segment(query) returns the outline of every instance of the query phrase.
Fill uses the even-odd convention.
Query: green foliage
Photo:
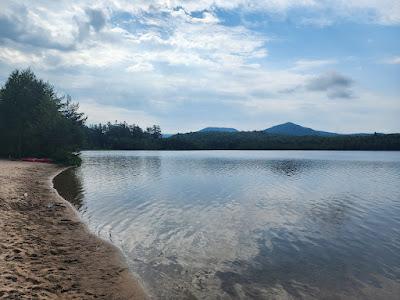
[[[87,149],[137,150],[400,150],[400,134],[348,135],[340,135],[327,137],[319,136],[294,136],[269,134],[261,131],[245,132],[196,132],[184,134],[178,134],[168,138],[155,137],[148,129],[145,132],[135,125],[130,126],[125,123],[120,123],[112,124],[108,123],[107,125],[96,125],[86,129],[87,139],[89,142],[86,146]]]
[[[71,153],[79,150],[84,140],[84,124],[86,119],[83,114],[78,112],[78,105],[72,103],[70,97],[61,97],[57,95],[53,87],[48,83],[38,79],[30,69],[13,71],[0,91],[0,155],[18,158],[26,156],[45,157],[49,157],[61,161],[59,153],[63,152],[66,156],[64,161],[74,161],[70,156]]]
[[[223,132],[213,132],[203,133],[199,132],[175,135],[163,141],[163,149],[172,150],[400,150],[400,134],[384,134],[362,135],[341,135],[328,137],[314,136],[300,136],[278,135],[270,134],[259,131],[251,132],[239,132],[235,133]]]
[[[156,139],[158,139],[162,137],[160,126],[156,125],[151,126],[153,127],[147,127],[146,132],[148,135]]]
[[[160,127],[156,125],[149,127],[145,131],[137,125],[129,125],[126,123],[119,123],[111,124],[110,122],[105,125],[100,124],[88,127],[85,129],[86,137],[86,142],[85,149],[100,149],[123,150],[152,150],[161,149],[162,145],[161,136],[161,131]]]
[[[63,150],[57,150],[52,156],[53,159],[56,163],[69,166],[80,166],[82,162],[81,157],[80,159],[79,153],[73,153]]]

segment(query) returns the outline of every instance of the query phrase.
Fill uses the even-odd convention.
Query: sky
[[[89,123],[124,121],[144,127],[159,123],[164,133],[195,131],[208,126],[233,127],[242,130],[261,130],[280,123],[291,122],[316,129],[343,133],[360,132],[400,132],[400,0],[257,0],[139,0],[135,1],[119,0],[98,1],[54,0],[17,1],[0,0],[0,84],[3,85],[11,71],[17,68],[30,68],[41,78],[51,83],[60,94],[69,94],[87,115]]]

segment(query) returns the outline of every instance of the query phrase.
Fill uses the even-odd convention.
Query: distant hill
[[[198,131],[199,132],[238,132],[238,130],[234,128],[217,127],[207,127]]]
[[[298,125],[291,122],[286,123],[274,126],[264,130],[265,133],[274,134],[284,135],[295,136],[335,136],[339,135],[336,133],[321,131],[319,131],[309,128]]]
[[[264,133],[278,135],[295,136],[300,137],[313,136],[324,137],[347,136],[368,136],[373,134],[369,133],[352,133],[342,134],[338,133],[315,130],[311,128],[305,127],[291,122],[287,122],[282,124],[273,126],[264,130],[259,131]],[[243,133],[246,131],[240,131],[234,128],[224,127],[207,127],[195,132],[205,134],[210,133],[214,134],[221,133]],[[171,134],[163,134],[163,138],[168,138],[174,135]],[[259,130],[252,130],[257,131]],[[376,134],[380,133],[375,133]]]

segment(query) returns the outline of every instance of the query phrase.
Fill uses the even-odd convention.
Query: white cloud
[[[383,62],[387,64],[398,65],[400,64],[400,56],[394,56],[396,57],[389,58],[383,61]]]
[[[36,1],[0,1],[0,63],[10,68],[31,66],[45,79],[53,82],[80,101],[82,110],[88,113],[90,122],[118,119],[148,125],[170,118],[175,113],[173,122],[199,122],[188,117],[195,112],[199,118],[208,116],[211,122],[217,123],[221,115],[216,113],[214,119],[209,111],[216,107],[221,111],[232,110],[234,114],[244,117],[264,114],[271,117],[273,112],[295,117],[314,109],[316,113],[325,111],[319,103],[328,102],[333,111],[335,103],[325,91],[315,92],[303,88],[324,69],[338,63],[332,59],[304,59],[296,61],[293,66],[286,69],[270,69],[263,64],[268,61],[268,49],[269,37],[251,29],[243,23],[236,26],[225,26],[218,16],[217,8],[228,10],[235,9],[244,13],[258,11],[286,16],[296,9],[307,11],[307,15],[298,21],[303,25],[329,26],[339,19],[378,23],[388,25],[400,23],[398,1],[383,0],[379,1],[287,0],[260,1],[238,0],[191,0],[185,1],[139,0],[61,1],[40,0]],[[399,64],[399,58],[395,57],[387,63]]]
[[[314,69],[323,67],[335,64],[338,62],[335,60],[314,60],[302,59],[295,62],[295,66],[293,68],[294,71],[308,71]]]
[[[331,18],[325,17],[305,17],[301,19],[300,23],[304,25],[311,25],[316,27],[323,28],[332,25],[334,22]]]
[[[319,21],[313,23],[320,26],[323,19],[323,24],[330,22],[336,18],[345,18],[351,21],[372,22],[387,25],[400,23],[400,2],[397,0],[302,0],[261,0],[257,1],[251,0],[185,0],[187,1],[179,0],[175,1],[167,0],[157,0],[147,1],[143,0],[141,1],[135,1],[135,6],[129,1],[113,1],[114,7],[129,9],[134,12],[137,12],[139,8],[147,11],[155,8],[160,9],[170,9],[178,7],[182,7],[185,11],[191,12],[195,11],[212,10],[216,7],[229,10],[236,9],[241,9],[249,11],[253,11],[257,10],[272,13],[286,14],[289,11],[296,8],[309,10],[318,14],[315,19]]]
[[[43,65],[50,65],[55,68],[60,66],[69,67],[81,66],[100,68],[115,66],[119,64],[127,64],[129,70],[144,70],[151,71],[153,62],[164,62],[174,65],[199,65],[213,67],[219,67],[220,62],[243,64],[249,59],[264,57],[267,53],[264,47],[265,38],[250,31],[243,27],[230,28],[218,24],[218,19],[212,13],[204,12],[201,17],[193,17],[182,9],[165,11],[160,17],[158,10],[153,16],[147,15],[141,31],[131,32],[116,24],[104,24],[91,30],[89,26],[90,19],[85,6],[76,4],[69,10],[70,6],[62,2],[59,6],[66,9],[63,18],[46,7],[42,8],[39,6],[29,7],[24,29],[17,33],[22,37],[31,35],[30,40],[37,39],[35,31],[40,31],[49,43],[43,47],[36,47],[37,41],[33,44],[36,52],[40,51]],[[21,53],[26,47],[26,38],[19,38],[15,47]],[[94,11],[101,16],[112,13],[107,5]],[[54,39],[65,45],[66,49],[61,49],[51,44]],[[153,23],[159,26],[148,26],[149,18]],[[7,18],[17,13],[8,11]],[[40,61],[34,60],[32,64],[39,65]],[[117,2],[111,2],[111,6],[115,6]],[[105,16],[100,19],[104,22]],[[61,31],[65,36],[60,36]],[[136,61],[140,58],[140,64]],[[56,11],[65,11],[61,9]]]
[[[350,19],[353,14],[362,13],[365,21],[370,21],[385,25],[398,24],[400,23],[400,2],[396,0],[354,0],[350,1],[342,0],[335,1],[327,1],[329,2],[333,2],[333,5],[337,4],[338,13]]]
[[[0,61],[9,62],[9,63],[13,63],[15,67],[23,67],[30,64],[35,64],[41,61],[41,58],[35,54],[25,53],[17,49],[15,49],[7,47],[1,47],[0,50]]]
[[[136,72],[144,72],[153,71],[154,69],[153,65],[147,62],[140,62],[138,63],[130,66],[125,69],[129,72],[135,73]]]

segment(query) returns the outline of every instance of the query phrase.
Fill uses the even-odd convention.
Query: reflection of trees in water
[[[321,166],[323,162],[316,163],[312,161],[308,160],[272,160],[250,159],[243,160],[231,159],[204,158],[204,159],[186,161],[180,165],[176,165],[177,169],[181,168],[184,173],[189,163],[193,170],[200,170],[204,173],[240,172],[246,171],[253,172],[258,172],[262,170],[270,170],[276,174],[290,176],[294,176],[316,167]]]
[[[118,177],[126,178],[130,178],[133,174],[141,176],[148,175],[152,177],[159,178],[161,173],[161,158],[158,156],[137,156],[127,157],[121,156],[112,158],[112,167],[108,171],[103,173],[108,177],[113,176],[117,174]],[[111,166],[104,164],[100,159],[96,164],[96,168],[100,165]]]
[[[275,161],[270,161],[271,169],[274,173],[282,174],[291,177],[289,176],[294,176],[303,172],[308,169],[312,168],[312,164],[310,161],[298,160],[279,160]]]
[[[71,168],[61,173],[55,177],[53,182],[56,189],[61,196],[75,206],[78,210],[82,207],[84,195],[83,185],[80,177],[76,175],[77,169],[75,168]]]
[[[155,180],[160,178],[162,165],[161,157],[157,156],[140,156],[139,154],[134,156],[127,156],[121,155],[109,156],[89,157],[85,158],[85,163],[81,166],[82,177],[85,178],[85,183],[89,186],[95,184],[104,185],[104,183],[111,183],[112,181],[113,186],[126,184],[126,181],[134,181],[138,182],[136,178],[147,178]],[[90,178],[90,180],[86,180],[86,179]]]

